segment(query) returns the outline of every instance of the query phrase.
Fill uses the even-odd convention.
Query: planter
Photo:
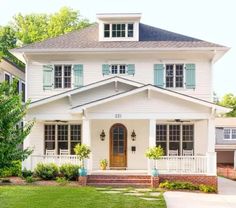
[[[106,170],[106,166],[104,165],[100,165],[100,169],[102,170]]]
[[[158,177],[158,170],[156,168],[152,169],[152,173],[151,171],[152,176],[156,177],[157,175]]]
[[[79,171],[79,176],[87,176],[87,170],[84,168],[80,168]]]

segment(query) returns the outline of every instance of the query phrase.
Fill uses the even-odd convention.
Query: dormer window
[[[104,24],[104,38],[133,38],[134,34],[134,24],[132,23],[118,23],[116,24]]]

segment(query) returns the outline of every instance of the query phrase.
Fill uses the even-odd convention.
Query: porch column
[[[234,150],[234,168],[236,171],[236,150]]]
[[[30,154],[27,159],[25,159],[22,163],[22,169],[26,168],[28,170],[32,170],[32,157]],[[23,149],[29,148],[30,146],[30,140],[28,135],[23,142]]]
[[[216,162],[217,164],[216,160],[215,143],[215,119],[213,118],[209,118],[208,121],[208,138],[207,155],[206,153],[207,159],[207,174],[210,175],[216,175]]]
[[[154,119],[150,119],[149,122],[149,147],[153,147],[156,146],[156,120]],[[151,170],[153,165],[151,162],[151,160],[148,160],[148,173],[151,174]]]
[[[91,142],[90,127],[90,120],[85,118],[85,119],[82,120],[82,143],[90,147],[91,149]],[[87,169],[89,173],[92,169],[92,154],[90,154],[90,158],[88,159],[86,165],[88,166],[86,167]]]

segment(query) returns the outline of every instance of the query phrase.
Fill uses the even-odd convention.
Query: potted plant
[[[164,157],[164,152],[163,148],[159,145],[158,147],[151,147],[146,151],[145,156],[149,159],[157,160],[161,158],[163,155]],[[154,168],[152,170],[152,176],[156,176],[158,175],[157,166],[156,168],[156,164],[155,162]]]
[[[102,159],[101,161],[100,159],[100,166],[101,170],[106,170],[107,164],[108,166],[108,161],[106,159]]]
[[[78,156],[81,163],[81,165],[79,169],[79,176],[85,176],[87,175],[87,171],[84,166],[84,160],[89,158],[89,155],[91,152],[90,148],[84,144],[77,144],[74,149],[76,155]]]

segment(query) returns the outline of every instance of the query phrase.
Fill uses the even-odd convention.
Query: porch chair
[[[60,165],[66,163],[70,163],[69,152],[69,150],[67,149],[60,149],[60,153],[59,162]]]
[[[46,163],[50,163],[53,162],[54,164],[55,160],[54,159],[56,158],[52,157],[56,155],[56,150],[54,149],[55,150],[50,150],[46,149],[46,159],[45,157],[46,161],[45,159]]]
[[[183,156],[193,156],[193,149],[191,150],[183,150]]]
[[[193,156],[192,158],[193,154],[193,149],[191,150],[183,150],[183,156],[187,156],[188,157],[184,159],[182,163],[182,167],[184,171],[184,172],[188,173],[189,172],[195,171],[195,164]]]
[[[178,149],[176,150],[169,150],[169,151],[168,155],[170,156],[169,160],[167,164],[168,170],[170,172],[176,172],[178,168],[178,163],[179,163],[178,159],[180,158],[176,158],[173,156],[178,156]]]
[[[69,150],[67,149],[60,149],[60,155],[65,156],[65,155],[69,155]]]

